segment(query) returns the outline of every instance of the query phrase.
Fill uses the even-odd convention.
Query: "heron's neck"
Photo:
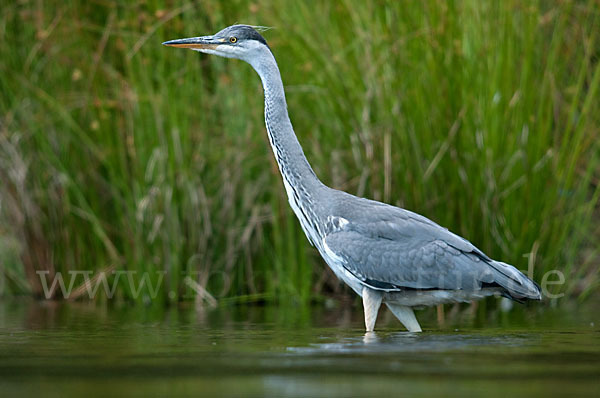
[[[284,89],[279,70],[273,54],[266,48],[263,55],[255,59],[251,64],[260,76],[264,88],[265,106],[265,122],[270,142],[287,190],[288,196],[292,194],[288,188],[288,184],[292,187],[298,187],[310,190],[322,186],[308,162],[294,132],[291,122],[288,115]]]

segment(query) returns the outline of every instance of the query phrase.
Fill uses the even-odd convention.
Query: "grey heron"
[[[493,260],[468,241],[419,214],[387,204],[359,197],[328,187],[320,181],[309,164],[295,134],[288,115],[284,89],[279,69],[274,56],[266,41],[256,29],[247,25],[232,25],[213,35],[166,41],[163,45],[189,49],[223,57],[240,59],[250,64],[259,75],[264,89],[264,112],[267,134],[281,174],[290,205],[308,239],[336,275],[362,297],[366,331],[373,331],[380,306],[383,302],[410,332],[420,332],[421,328],[414,314],[413,308],[449,303],[473,301],[491,295],[501,295],[517,301],[541,300],[540,287],[512,265]]]

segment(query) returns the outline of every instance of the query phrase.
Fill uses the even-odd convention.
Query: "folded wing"
[[[323,242],[340,260],[343,266],[363,283],[375,289],[389,291],[412,289],[474,290],[490,286],[497,286],[506,290],[505,294],[516,299],[540,299],[539,288],[523,274],[512,266],[492,260],[468,241],[427,219],[409,211],[390,206],[385,206],[385,211],[381,211],[380,206],[374,206],[368,213],[368,217],[354,216],[336,224],[344,226],[326,235]]]

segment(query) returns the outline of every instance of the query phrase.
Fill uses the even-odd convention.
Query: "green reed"
[[[247,64],[160,46],[163,40],[213,33],[235,21],[275,27],[264,33],[278,60],[287,90],[290,115],[307,156],[322,180],[331,186],[417,211],[471,240],[488,254],[533,273],[538,281],[551,269],[564,272],[566,283],[552,291],[585,298],[598,284],[598,221],[600,116],[599,10],[596,2],[360,2],[292,2],[276,5],[266,1],[196,2],[147,1],[135,5],[108,0],[99,2],[19,2],[3,5],[0,17],[0,174],[0,251],[5,291],[44,295],[37,271],[60,272],[83,270],[106,271],[113,282],[113,271],[131,272],[136,282],[147,271],[149,285],[161,284],[154,301],[146,291],[136,295],[125,277],[118,280],[115,296],[123,300],[163,303],[194,299],[211,303],[209,295],[249,301],[276,298],[301,302],[343,290],[306,239],[289,207],[264,131],[261,82]]]

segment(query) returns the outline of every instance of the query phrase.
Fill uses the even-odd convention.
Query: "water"
[[[406,395],[429,396],[463,396],[468,395],[507,396],[600,395],[600,324],[597,310],[572,308],[540,311],[481,326],[463,320],[440,328],[435,320],[418,313],[426,332],[421,334],[402,333],[398,322],[382,313],[377,324],[382,329],[374,334],[364,335],[358,309],[330,310],[287,307],[230,307],[209,311],[181,308],[158,310],[125,307],[105,308],[87,304],[51,304],[12,300],[0,302],[0,390],[2,397],[27,395],[48,397],[89,396],[272,396],[313,397]]]

